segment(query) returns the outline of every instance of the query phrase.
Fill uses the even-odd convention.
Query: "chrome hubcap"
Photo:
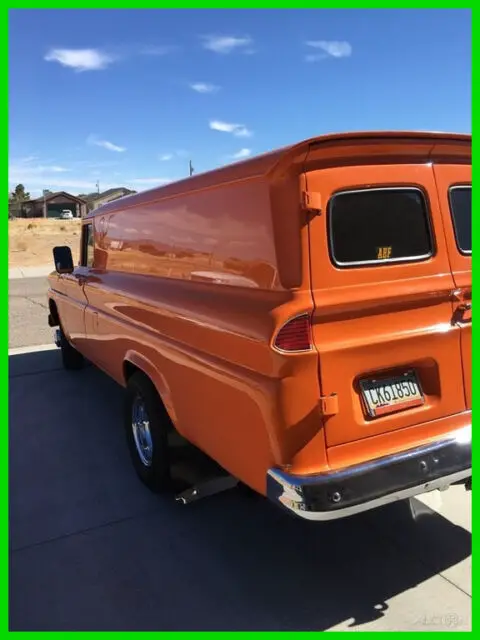
[[[151,435],[149,419],[143,399],[138,395],[133,402],[132,411],[132,429],[135,443],[138,454],[142,462],[146,467],[150,467],[152,463],[153,453],[153,443]]]

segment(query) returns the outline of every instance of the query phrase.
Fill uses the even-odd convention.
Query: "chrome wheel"
[[[132,406],[132,429],[137,452],[142,463],[147,467],[152,466],[153,452],[153,442],[150,430],[150,423],[147,411],[143,399],[137,394]]]

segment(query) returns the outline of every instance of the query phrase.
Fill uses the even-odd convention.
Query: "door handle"
[[[465,288],[463,289],[456,289],[452,291],[450,295],[452,301],[457,302],[463,303],[466,301],[471,301],[472,295],[471,289]]]
[[[451,298],[454,303],[454,310],[452,320],[454,325],[462,322],[471,322],[471,313],[469,318],[463,318],[464,314],[472,311],[472,293],[470,288],[462,288],[451,291]]]
[[[452,324],[460,325],[463,323],[470,323],[472,320],[471,314],[472,308],[472,302],[464,302],[457,305],[454,311],[452,318]],[[464,315],[468,313],[469,311],[470,313],[465,319]]]

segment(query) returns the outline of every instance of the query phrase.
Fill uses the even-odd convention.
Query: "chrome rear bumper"
[[[471,425],[446,435],[440,440],[430,444],[336,471],[308,476],[293,475],[277,469],[270,469],[267,474],[267,497],[301,518],[312,520],[331,520],[345,517],[433,490],[445,488],[452,484],[471,479]]]

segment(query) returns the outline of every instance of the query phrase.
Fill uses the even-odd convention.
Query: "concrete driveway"
[[[10,357],[10,630],[471,630],[471,495],[459,487],[411,502],[418,517],[412,518],[408,504],[399,504],[339,522],[316,524],[294,519],[263,500],[235,490],[186,506],[152,495],[139,483],[130,465],[121,425],[122,389],[93,367],[69,373],[62,371],[58,350],[12,350]],[[45,309],[31,318],[31,324],[45,322]]]
[[[36,277],[34,278],[18,278],[9,280],[9,348],[31,345],[40,345],[50,342],[52,338],[52,331],[47,322],[47,299],[46,294],[48,287],[47,277]]]

